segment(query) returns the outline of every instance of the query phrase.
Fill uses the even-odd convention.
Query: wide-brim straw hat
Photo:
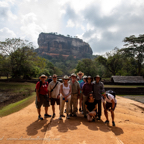
[[[71,74],[71,78],[72,76],[76,77],[76,75],[77,74],[73,73]]]
[[[69,76],[65,75],[63,78],[63,80],[69,80]]]
[[[43,74],[38,78],[41,79],[42,77],[46,77],[44,78],[47,79],[47,76]]]
[[[84,73],[80,71],[77,73],[77,75],[82,74],[83,77]]]

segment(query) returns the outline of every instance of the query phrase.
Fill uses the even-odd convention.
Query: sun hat
[[[66,74],[63,78],[63,80],[69,80],[69,78]]]
[[[97,74],[94,78],[95,81],[96,78],[100,78],[101,81],[101,77],[98,75]]]
[[[47,80],[47,76],[43,74],[38,78],[40,79],[45,77]]]
[[[57,75],[55,74],[53,74],[53,78],[54,76],[57,77]]]
[[[72,72],[71,77],[74,76],[76,77],[76,75],[77,74],[73,73]]]
[[[92,77],[91,76],[87,76],[87,80],[88,78],[92,79]]]
[[[80,73],[83,77],[84,73],[80,71],[76,74],[79,75]]]
[[[85,75],[84,74],[83,79],[86,79],[88,77]]]
[[[90,76],[87,76],[86,81],[89,79],[91,79],[91,83],[93,80],[94,79]]]

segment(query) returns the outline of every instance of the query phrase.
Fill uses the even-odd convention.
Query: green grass
[[[8,78],[5,76],[1,76],[0,79],[6,79]],[[9,78],[10,78],[12,77],[7,77]]]
[[[0,110],[0,117],[6,116],[13,113],[18,111],[22,109],[30,104],[34,101],[36,96],[35,97],[35,92],[33,92],[32,95],[20,101],[10,104],[6,106],[1,109]]]
[[[144,85],[104,85],[105,88],[131,88],[144,87]]]
[[[11,91],[13,93],[18,93],[27,92],[29,90],[34,90],[36,85],[37,84],[31,83],[25,82],[25,83],[11,82],[0,82],[0,90],[4,90]]]
[[[135,95],[129,94],[131,95],[117,95],[120,96],[144,96],[144,95]]]

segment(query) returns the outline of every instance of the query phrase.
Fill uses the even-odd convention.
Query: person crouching
[[[102,93],[103,98],[102,98],[104,110],[104,112],[106,119],[105,123],[109,124],[108,115],[108,111],[107,113],[108,109],[111,113],[112,121],[112,125],[115,126],[114,117],[114,112],[117,102],[117,101],[113,95],[105,92]]]
[[[88,98],[88,99],[85,103],[85,108],[87,112],[87,119],[90,123],[90,121],[95,121],[96,112],[97,106],[97,102],[93,97],[93,92],[90,92]]]

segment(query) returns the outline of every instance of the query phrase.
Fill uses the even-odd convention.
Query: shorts
[[[83,94],[81,92],[80,95],[79,94],[78,99],[83,100]]]
[[[40,102],[37,101],[37,95],[36,97],[36,101],[35,102],[37,110],[38,109],[40,109],[43,104],[43,107],[49,107],[49,99],[47,95],[43,95],[39,94]]]
[[[55,105],[55,101],[57,104],[58,105],[60,105],[60,99],[55,98],[51,98],[51,105]]]
[[[107,109],[112,108],[112,103],[106,102],[106,109],[109,110]],[[115,109],[117,104],[116,102],[113,110],[114,112]]]

